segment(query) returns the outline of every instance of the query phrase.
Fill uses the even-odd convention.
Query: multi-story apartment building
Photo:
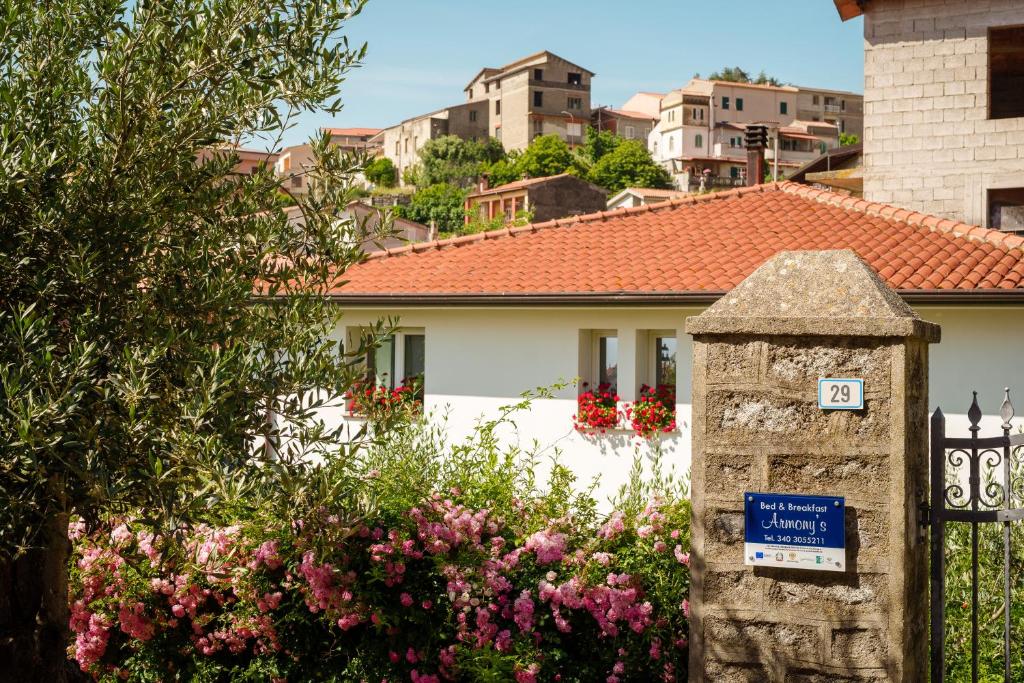
[[[500,140],[507,151],[525,149],[537,135],[556,134],[563,137],[571,146],[582,142],[584,129],[591,119],[591,80],[595,73],[547,51],[541,51],[497,68],[487,67],[478,72],[464,89],[469,102],[486,102],[488,106],[488,134]]]
[[[710,80],[694,78],[684,87],[666,94],[661,101],[658,123],[649,137],[649,147],[655,160],[663,164],[673,175],[680,189],[691,190],[707,185],[724,186],[744,184],[745,162],[744,136],[747,124],[768,125],[770,138],[769,159],[774,170],[776,163],[774,149],[778,148],[777,164],[780,178],[826,150],[838,145],[839,125],[820,119],[801,119],[797,114],[801,89],[791,86],[775,86]],[[850,103],[860,96],[849,94]]]
[[[982,6],[970,0],[917,0],[913,2],[874,0],[867,4],[853,0],[834,0],[843,19],[864,14],[865,58],[865,89],[863,183],[865,200],[892,203],[913,211],[1008,231],[1024,231],[1024,4],[1017,0],[985,0]]]
[[[807,88],[800,86],[797,100],[797,118],[809,121],[830,123],[835,125],[840,132],[855,135],[859,138],[863,136],[864,116],[864,96],[851,92],[825,89]]]
[[[419,152],[428,140],[448,135],[453,135],[466,139],[485,139],[488,135],[488,106],[486,101],[477,101],[447,107],[430,113],[407,119],[382,131],[371,140],[382,145],[382,154],[393,162],[398,170],[400,181],[404,184],[402,177],[407,169],[419,163]]]
[[[330,134],[332,144],[347,152],[364,152],[375,156],[380,150],[380,145],[376,137],[383,129],[375,128],[326,128],[322,131]]]

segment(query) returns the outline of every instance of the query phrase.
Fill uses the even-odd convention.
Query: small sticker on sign
[[[864,408],[864,380],[859,378],[819,378],[818,383],[818,404],[820,409],[841,410],[855,410]]]

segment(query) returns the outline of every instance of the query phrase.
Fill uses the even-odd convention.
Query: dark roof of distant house
[[[466,197],[469,198],[477,197],[517,190],[542,184],[566,178],[571,178],[574,180],[597,188],[598,187],[569,173],[564,173],[556,175],[524,179],[489,188],[486,190],[473,192]]]
[[[923,302],[978,300],[1024,302],[1024,237],[961,223],[788,182],[783,182],[677,199],[650,205],[607,211],[386,250],[345,271],[331,296],[341,303],[366,306],[510,304],[521,305],[617,303],[680,304],[711,303],[779,251],[852,249],[906,298]]]
[[[853,144],[827,150],[824,154],[812,160],[793,173],[788,180],[805,184],[807,174],[831,170],[863,154],[863,143]]]

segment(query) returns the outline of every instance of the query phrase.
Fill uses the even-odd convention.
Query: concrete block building
[[[911,210],[1006,231],[1024,231],[1024,4],[1016,0],[877,0],[867,3],[850,0],[834,0],[844,20],[864,14],[865,75],[864,198],[870,201],[891,202]]]

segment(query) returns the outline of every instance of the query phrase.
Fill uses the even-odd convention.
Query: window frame
[[[372,379],[375,386],[381,386],[391,389],[401,386],[408,377],[406,374],[408,350],[407,344],[410,337],[421,337],[423,346],[423,370],[421,375],[425,376],[427,351],[426,344],[426,332],[424,327],[403,327],[395,330],[383,340],[380,346],[367,350],[366,356],[362,360],[364,370],[363,379],[368,382],[372,380],[370,373],[374,372]],[[378,383],[375,369],[376,361],[371,362],[371,354],[375,354],[385,343],[392,346],[390,368],[385,382]],[[348,327],[346,341],[350,349],[357,350],[364,341],[368,333],[368,328],[363,326]],[[421,378],[420,390],[423,391],[424,378]],[[401,368],[403,377],[397,377],[399,368]]]
[[[783,115],[788,115],[788,102],[784,101],[780,101],[780,114]]]
[[[619,386],[620,370],[622,362],[621,346],[621,337],[618,329],[580,329],[579,358],[579,371],[580,381],[577,388],[579,395],[589,390],[595,390],[601,385],[603,372],[602,339],[612,338],[616,340],[615,351],[615,381],[611,387],[611,393],[619,394]],[[585,389],[584,382],[589,385]]]
[[[534,107],[543,107],[543,91],[539,90],[533,90],[532,101]]]
[[[730,96],[722,96],[721,101],[721,108],[724,110],[730,110]]]
[[[737,97],[736,100],[736,111],[743,111],[743,98],[741,97]]]
[[[642,329],[637,331],[637,353],[635,379],[636,386],[634,395],[639,398],[641,387],[645,385],[656,389],[658,385],[659,363],[659,356],[658,339],[670,338],[675,341],[675,380],[672,386],[678,405],[679,387],[679,361],[680,343],[678,330],[670,329]]]

